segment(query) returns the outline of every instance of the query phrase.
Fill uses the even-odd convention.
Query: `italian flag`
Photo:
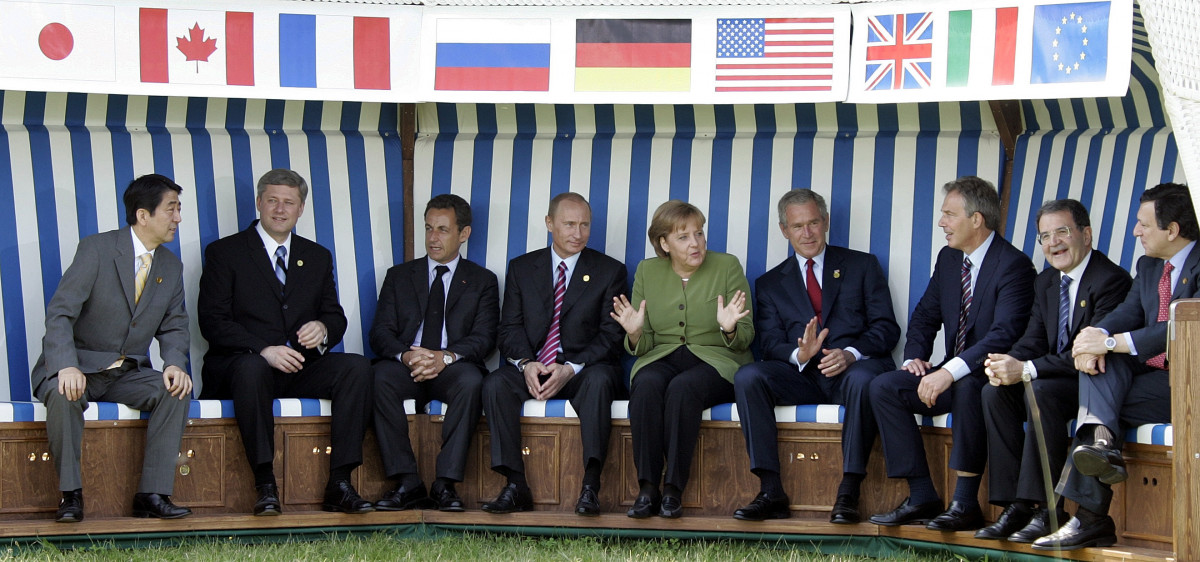
[[[1013,6],[993,9],[949,11],[948,24],[948,41],[946,83],[947,87],[959,87],[987,85],[1012,85],[1014,78],[1018,8]]]

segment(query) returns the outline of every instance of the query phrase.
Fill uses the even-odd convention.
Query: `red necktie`
[[[814,272],[814,259],[808,258],[806,264],[806,289],[812,306],[819,323],[821,320],[822,302],[821,289]]]
[[[538,361],[545,365],[555,364],[560,342],[560,322],[566,287],[566,275],[567,267],[565,262],[560,262],[557,271],[552,319],[546,340],[538,355]]]
[[[1158,285],[1159,306],[1158,310],[1157,321],[1162,322],[1168,320],[1169,314],[1169,305],[1171,301],[1171,273],[1175,267],[1169,262],[1165,262],[1163,272]],[[1166,356],[1165,352],[1149,359],[1145,364],[1158,369],[1166,369]]]

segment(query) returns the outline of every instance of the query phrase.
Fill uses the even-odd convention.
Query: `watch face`
[[[443,359],[444,363],[448,365],[452,363],[452,359],[450,354],[443,352]]]
[[[1115,338],[1109,337],[1104,342],[1105,347],[1110,351],[1114,349],[1116,344]]]

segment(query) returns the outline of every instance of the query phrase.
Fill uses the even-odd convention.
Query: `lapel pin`
[[[297,260],[297,266],[303,266],[304,264],[303,260]]]
[[[836,270],[833,272],[833,276],[835,279],[840,278],[840,270]]]
[[[163,278],[159,277],[157,278],[156,279],[156,283],[161,284]]]
[[[1188,281],[1187,278],[1183,278],[1182,281],[1183,284],[1187,284]]]
[[[585,282],[589,282],[590,280],[590,275],[586,275],[586,273],[582,278],[583,281]]]
[[[1082,308],[1086,308],[1087,302],[1086,300],[1081,300],[1080,303],[1080,307]]]

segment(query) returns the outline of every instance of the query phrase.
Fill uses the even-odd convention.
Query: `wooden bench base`
[[[537,526],[793,534],[886,536],[1025,552],[1029,547],[996,541],[975,541],[971,533],[945,534],[914,528],[887,529],[873,525],[837,526],[826,522],[841,474],[840,429],[839,424],[781,423],[778,431],[784,483],[793,504],[793,519],[759,523],[736,522],[730,514],[757,494],[758,480],[751,474],[741,430],[736,422],[704,421],[680,520],[632,520],[623,515],[638,492],[628,420],[615,420],[600,495],[603,514],[599,519],[572,516],[583,471],[578,421],[570,418],[522,418],[527,475],[535,500],[535,512],[499,516],[478,512],[480,504],[493,498],[505,481],[490,469],[489,432],[481,422],[468,460],[466,481],[457,487],[470,511],[453,515],[432,511],[348,515],[319,513],[330,450],[328,418],[300,417],[276,419],[276,469],[285,515],[278,518],[249,517],[255,499],[250,472],[234,419],[190,419],[181,449],[174,501],[193,509],[196,515],[175,522],[155,521],[129,525],[130,503],[140,472],[145,420],[91,421],[85,423],[83,466],[86,521],[76,526],[50,522],[58,502],[57,479],[47,449],[44,425],[37,422],[0,423],[0,522],[0,537],[165,530],[240,529],[419,523],[466,525]],[[1122,547],[1148,549],[1162,554],[1171,551],[1172,468],[1169,447],[1129,444],[1126,451],[1131,480],[1114,488],[1113,515]],[[886,479],[882,452],[876,444],[859,508],[864,516],[892,509],[908,492],[903,481]],[[410,415],[410,434],[425,483],[432,482],[442,427],[441,416]],[[946,469],[951,443],[948,428],[922,428],[935,483],[945,498],[954,485],[954,473]],[[385,479],[373,434],[369,434],[364,447],[365,464],[354,473],[354,483],[364,497],[375,500],[393,485]],[[1099,559],[1090,551],[1079,559]],[[980,499],[987,499],[986,480]]]

